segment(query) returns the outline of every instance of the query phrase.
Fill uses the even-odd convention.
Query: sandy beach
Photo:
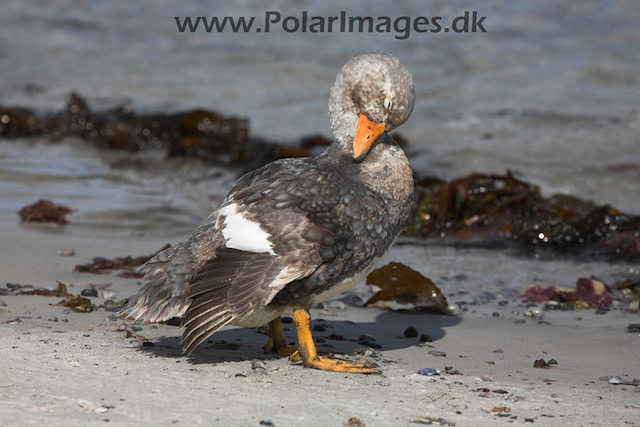
[[[112,312],[75,313],[55,305],[61,298],[31,295],[5,295],[0,298],[7,306],[0,307],[0,409],[4,425],[99,425],[109,421],[121,425],[200,425],[275,426],[404,425],[428,424],[466,426],[505,424],[624,426],[637,425],[640,412],[640,387],[610,384],[599,377],[618,376],[629,381],[640,376],[640,336],[625,330],[639,318],[616,308],[601,316],[593,310],[547,312],[541,322],[526,317],[515,295],[523,285],[553,277],[559,282],[597,273],[603,276],[613,275],[621,266],[528,260],[494,252],[493,260],[505,265],[503,278],[492,277],[493,285],[482,284],[482,264],[488,262],[483,250],[403,245],[394,247],[387,260],[428,259],[414,267],[437,282],[451,302],[469,301],[482,292],[491,291],[497,298],[483,304],[461,305],[469,309],[460,316],[402,314],[373,308],[362,308],[333,303],[323,310],[313,309],[314,323],[325,325],[325,332],[314,332],[316,338],[337,334],[356,341],[361,334],[372,334],[380,346],[378,363],[384,374],[380,376],[330,373],[308,369],[282,358],[262,354],[266,336],[255,329],[224,328],[190,357],[181,354],[178,327],[165,325],[135,325],[115,318]],[[73,273],[75,264],[90,262],[94,256],[147,255],[168,242],[155,238],[92,238],[75,234],[72,225],[60,231],[21,225],[15,216],[4,214],[0,220],[3,234],[0,264],[3,282],[54,288],[57,281],[69,283],[68,292],[76,294],[91,284],[109,284],[107,297],[118,300],[137,292],[138,281],[114,276]],[[355,341],[324,340],[334,348],[318,345],[320,349],[350,354],[360,346]],[[418,338],[405,338],[402,333],[411,325],[434,341],[421,343]],[[365,298],[373,292],[363,283],[350,293]],[[558,361],[549,369],[534,368],[535,359]],[[422,368],[437,368],[441,376],[427,376],[416,374]],[[61,257],[57,251],[73,248],[75,257]],[[285,324],[287,337],[296,340],[292,325]],[[137,336],[150,340],[155,346],[143,346]],[[456,264],[456,278],[445,275]],[[90,300],[97,306],[105,301],[100,296]]]
[[[0,426],[338,426],[640,426],[640,176],[640,3],[620,0],[510,2],[453,0],[434,2],[407,0],[390,3],[280,0],[272,3],[156,0],[152,2],[59,0],[4,0],[0,12]],[[402,263],[433,281],[454,308],[446,314],[363,306],[377,289],[364,283],[311,310],[313,335],[319,350],[378,365],[382,375],[341,374],[310,369],[264,351],[266,330],[226,327],[209,338],[190,357],[182,353],[179,326],[142,324],[120,318],[113,305],[137,293],[143,284],[132,270],[89,275],[75,269],[97,258],[144,257],[185,239],[219,207],[240,175],[274,159],[316,154],[333,140],[328,104],[337,73],[350,58],[369,52],[393,52],[413,75],[414,89],[394,92],[398,100],[380,96],[376,104],[403,111],[400,93],[416,93],[411,117],[392,133],[407,155],[415,183],[413,220],[379,264]],[[270,9],[288,16],[381,16],[438,19],[446,24],[470,13],[485,17],[487,32],[417,32],[401,41],[394,32],[340,31],[329,33],[274,31],[179,31],[179,19],[260,18]],[[545,301],[534,304],[520,296],[530,285],[575,290],[580,278],[599,280],[614,298],[611,306],[583,309],[588,303],[554,296],[555,309]],[[43,199],[73,210],[63,226],[22,222],[16,212]],[[76,312],[62,305],[64,291],[89,299],[90,312]],[[393,197],[403,181],[372,173]],[[287,340],[295,346],[295,325],[283,320]],[[406,166],[406,213],[411,180]],[[352,117],[363,117],[360,105]]]

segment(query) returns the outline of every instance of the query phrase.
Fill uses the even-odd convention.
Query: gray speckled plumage
[[[163,321],[181,315],[185,350],[191,351],[219,328],[229,323],[245,326],[258,326],[297,308],[307,309],[317,302],[354,285],[387,251],[410,217],[413,194],[413,177],[407,158],[391,137],[384,133],[374,142],[364,160],[358,163],[353,160],[353,142],[359,113],[364,113],[370,120],[386,123],[389,131],[407,120],[413,108],[414,95],[411,75],[394,56],[386,54],[370,54],[357,57],[347,63],[339,73],[331,92],[330,117],[336,140],[324,153],[307,158],[278,160],[241,177],[219,210],[186,241],[159,254],[142,267],[146,284],[129,302],[125,312],[132,317],[151,322]],[[257,244],[228,233],[239,233],[227,217],[257,228],[252,235]]]

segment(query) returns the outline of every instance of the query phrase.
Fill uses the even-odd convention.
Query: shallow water
[[[96,109],[129,99],[138,111],[162,111],[204,107],[250,118],[252,134],[288,141],[309,133],[330,134],[326,111],[329,88],[337,71],[350,56],[373,50],[392,51],[400,57],[415,74],[417,102],[413,117],[400,129],[412,143],[410,155],[417,174],[450,178],[474,171],[502,172],[509,167],[542,186],[544,193],[563,192],[614,205],[627,212],[640,213],[640,31],[640,3],[624,1],[524,2],[439,2],[401,1],[375,7],[362,1],[310,3],[289,0],[272,2],[268,8],[292,16],[304,10],[327,17],[345,9],[349,14],[432,16],[454,17],[466,10],[477,10],[486,17],[487,34],[414,34],[407,40],[395,40],[393,34],[289,34],[279,31],[268,34],[179,34],[173,16],[200,15],[262,16],[265,7],[254,1],[223,2],[194,1],[187,4],[167,0],[134,2],[31,1],[7,0],[0,11],[0,104],[62,109],[67,93],[73,89],[88,97]],[[40,141],[0,142],[0,210],[14,210],[43,196],[79,209],[73,217],[77,232],[130,232],[183,233],[209,213],[232,184],[234,173],[188,160],[163,161],[160,154],[143,154],[135,162],[122,162],[124,154],[101,152],[78,141],[66,140],[53,146]]]

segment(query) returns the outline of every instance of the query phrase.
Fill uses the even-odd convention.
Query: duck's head
[[[394,55],[383,53],[374,53],[357,56],[351,60],[341,69],[331,90],[329,112],[332,129],[338,144],[353,157],[356,162],[363,161],[369,150],[379,136],[398,127],[408,119],[414,107],[415,95],[412,75]]]

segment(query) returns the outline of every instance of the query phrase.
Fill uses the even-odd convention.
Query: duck
[[[334,139],[324,152],[309,157],[280,159],[243,175],[235,184],[219,208],[184,241],[157,254],[139,269],[144,275],[144,287],[127,301],[123,315],[144,322],[163,322],[175,317],[181,318],[183,352],[189,353],[227,324],[250,328],[268,325],[269,337],[264,351],[289,356],[291,361],[302,361],[304,366],[327,371],[373,374],[381,371],[364,363],[356,363],[317,353],[310,328],[310,309],[315,305],[345,292],[363,280],[386,254],[410,218],[413,209],[414,179],[407,156],[389,133],[408,119],[414,107],[415,93],[412,75],[395,55],[387,53],[369,53],[354,57],[341,68],[330,91],[329,116]],[[288,347],[282,328],[282,315],[293,315],[297,334],[298,347]]]

